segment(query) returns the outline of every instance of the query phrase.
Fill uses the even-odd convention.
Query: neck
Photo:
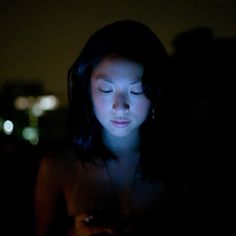
[[[106,132],[107,133],[103,133],[103,140],[106,146],[117,156],[122,156],[133,155],[139,153],[140,145],[140,139],[138,131],[135,131],[125,137],[116,137]]]

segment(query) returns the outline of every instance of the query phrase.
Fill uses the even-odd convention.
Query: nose
[[[129,107],[129,103],[126,95],[121,93],[119,93],[115,95],[114,101],[112,107],[113,111],[116,112],[120,112],[124,113],[128,112],[130,105]]]

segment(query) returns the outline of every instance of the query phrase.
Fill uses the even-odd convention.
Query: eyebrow
[[[113,84],[115,83],[111,80],[110,80],[108,76],[103,74],[98,74],[100,75],[95,76],[95,79],[99,80],[103,80],[109,83]],[[134,84],[142,82],[141,81],[141,77],[136,78],[138,79],[133,80],[130,84]]]

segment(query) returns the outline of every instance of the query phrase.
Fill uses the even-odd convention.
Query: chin
[[[126,131],[118,130],[120,131],[114,131],[114,130],[110,132],[111,135],[115,137],[120,137],[120,138],[129,136],[130,132]]]

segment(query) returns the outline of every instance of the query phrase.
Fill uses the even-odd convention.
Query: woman
[[[169,182],[172,163],[170,130],[170,118],[167,114],[165,94],[165,84],[168,78],[169,61],[167,52],[158,38],[147,26],[139,22],[130,20],[121,20],[105,26],[91,36],[75,62],[70,69],[68,75],[68,84],[70,108],[70,122],[73,140],[72,151],[65,154],[60,158],[43,158],[39,170],[36,191],[36,230],[38,236],[47,235],[52,235],[54,222],[58,207],[64,201],[67,213],[73,220],[71,227],[64,235],[76,235],[80,236],[95,235],[152,235],[153,230],[159,233],[166,230],[166,224],[170,222],[171,194]]]

